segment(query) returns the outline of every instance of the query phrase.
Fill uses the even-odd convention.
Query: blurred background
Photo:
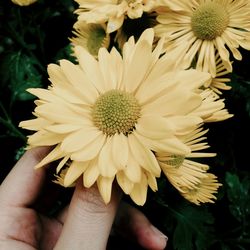
[[[224,185],[219,189],[218,198],[215,204],[196,206],[184,200],[179,194],[168,182],[166,178],[159,178],[159,190],[156,194],[149,191],[147,202],[144,207],[139,207],[158,228],[162,230],[169,238],[167,249],[188,250],[218,249],[225,250],[250,249],[250,162],[250,71],[250,52],[242,51],[243,61],[234,61],[230,85],[232,89],[223,93],[227,109],[235,116],[227,121],[205,125],[209,130],[207,136],[210,147],[210,152],[216,152],[217,156],[206,161],[211,167],[211,172],[217,175],[219,180]],[[41,0],[29,6],[23,7],[15,5],[10,1],[0,1],[0,144],[1,148],[0,165],[0,184],[5,177],[24,152],[28,132],[18,128],[19,122],[31,118],[31,113],[34,108],[34,97],[25,91],[28,87],[47,87],[49,83],[46,68],[49,63],[57,63],[61,58],[72,60],[69,38],[72,34],[72,27],[76,19],[74,12],[76,5],[73,0],[53,1]],[[40,200],[36,205],[45,214],[52,215],[69,202],[72,193],[72,189],[65,189],[51,182],[53,175],[53,169],[48,175],[48,182]],[[140,249],[137,245],[118,235],[112,235],[110,240],[108,249]],[[124,200],[131,204],[130,199],[125,196]],[[50,195],[46,196],[48,190]]]

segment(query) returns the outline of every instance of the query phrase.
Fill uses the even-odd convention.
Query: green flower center
[[[181,166],[183,163],[185,159],[185,157],[180,155],[171,155],[170,159],[166,160],[165,162],[166,164],[177,168]]]
[[[227,27],[229,22],[229,16],[224,7],[221,5],[217,3],[213,2],[209,2],[207,3],[202,4],[193,12],[193,16],[191,18],[191,23],[192,29],[195,34],[199,39],[208,40],[212,40],[218,36],[220,36],[224,31]]]
[[[99,25],[92,25],[92,26],[89,32],[88,37],[89,35],[87,42],[87,47],[89,52],[93,55],[97,55],[100,48],[102,47],[107,47],[110,42],[105,40],[107,36],[105,30]],[[107,45],[107,46],[105,44],[106,41]]]
[[[138,119],[140,116],[140,112],[141,108],[137,101],[133,95],[124,91],[116,90],[110,90],[99,97],[96,101],[94,105],[92,114],[94,123],[98,128],[106,134],[110,136],[116,133],[122,133],[126,135],[132,132]]]

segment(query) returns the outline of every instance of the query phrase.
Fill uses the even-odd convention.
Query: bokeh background
[[[234,61],[230,85],[232,89],[223,93],[227,109],[235,116],[227,121],[205,125],[210,129],[207,135],[211,152],[216,152],[217,156],[206,161],[211,167],[211,172],[216,174],[223,185],[219,190],[218,198],[215,204],[197,206],[185,201],[173,187],[167,182],[166,178],[159,178],[159,192],[153,193],[149,191],[147,202],[143,207],[139,207],[155,225],[163,231],[169,238],[167,249],[188,250],[201,250],[205,249],[220,250],[246,250],[250,248],[250,158],[250,53],[242,50],[243,61]],[[72,60],[69,38],[72,34],[72,27],[76,19],[74,12],[76,5],[73,0],[63,0],[59,1],[41,0],[27,7],[15,6],[10,0],[0,1],[0,144],[1,148],[0,159],[0,184],[5,177],[23,153],[26,143],[27,132],[18,127],[19,122],[31,118],[31,113],[34,108],[34,97],[25,91],[28,87],[47,87],[49,83],[46,68],[49,63],[56,63],[61,59],[67,59]],[[52,215],[69,202],[73,189],[64,189],[51,182],[53,174],[48,171],[47,183],[36,206],[41,212]],[[110,237],[108,249],[141,249],[136,244],[128,241],[122,236],[115,234]],[[130,199],[125,196],[124,200],[131,204]],[[50,196],[45,195],[49,190]]]

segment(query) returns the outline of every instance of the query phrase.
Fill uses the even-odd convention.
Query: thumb
[[[56,245],[54,249],[57,250],[62,250],[66,249],[77,250],[81,249],[88,250],[99,250],[106,249],[107,243],[111,229],[119,203],[120,199],[120,194],[117,189],[113,188],[111,200],[107,206],[103,201],[96,185],[88,189],[83,187],[82,182],[78,182],[69,207],[68,213],[62,232]]]

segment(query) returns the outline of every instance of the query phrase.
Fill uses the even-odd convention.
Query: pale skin
[[[32,209],[32,205],[39,195],[45,178],[46,172],[45,167],[34,171],[34,167],[48,152],[48,148],[42,147],[27,151],[10,172],[3,182],[0,187],[0,250],[49,250],[53,249],[58,250],[77,250],[81,249],[88,250],[105,250],[112,227],[121,234],[140,244],[143,248],[153,250],[160,250],[165,249],[167,241],[167,237],[152,225],[142,212],[127,204],[121,202],[121,192],[117,189],[113,190],[111,202],[107,205],[104,204],[95,186],[88,189],[83,188],[82,183],[78,181],[72,198],[70,204],[53,218],[45,216]]]

